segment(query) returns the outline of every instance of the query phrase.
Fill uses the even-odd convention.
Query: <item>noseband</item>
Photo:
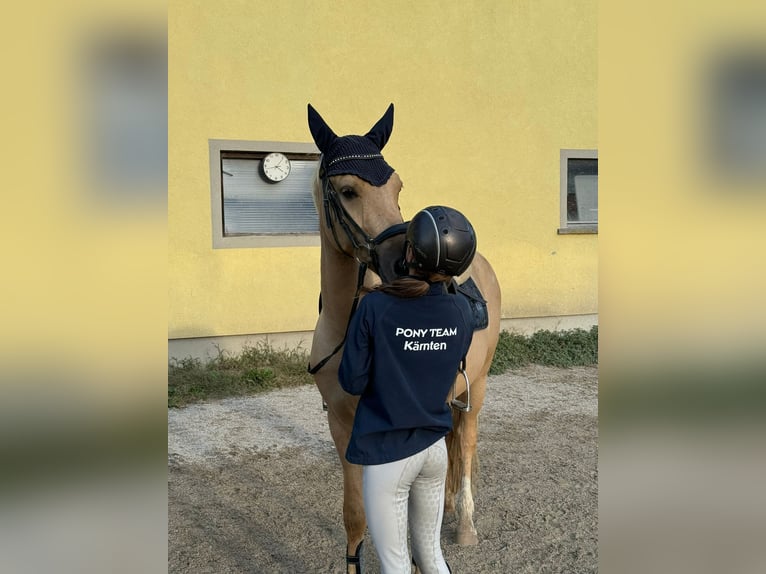
[[[322,181],[323,205],[326,224],[331,231],[338,250],[359,263],[356,290],[347,324],[346,330],[357,308],[360,294],[366,272],[369,265],[378,274],[380,270],[377,247],[390,238],[406,233],[408,222],[404,222],[392,225],[373,238],[357,223],[344,207],[326,172],[323,157],[320,169],[320,177]],[[309,365],[308,372],[315,375],[344,345],[346,338],[345,333],[343,339],[328,356],[312,367]],[[349,253],[340,242],[335,220],[352,244],[354,253]],[[364,261],[356,255],[359,251],[368,253]],[[320,294],[320,313],[321,311],[321,292]]]

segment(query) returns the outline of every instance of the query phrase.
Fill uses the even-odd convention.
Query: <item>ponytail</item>
[[[425,295],[429,290],[431,283],[446,282],[450,280],[452,276],[434,273],[430,273],[426,276],[417,276],[409,275],[397,278],[389,283],[383,284],[377,287],[376,290],[402,298],[415,298]]]

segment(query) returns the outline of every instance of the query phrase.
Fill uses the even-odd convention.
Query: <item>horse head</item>
[[[314,184],[314,200],[320,217],[323,240],[342,253],[369,267],[379,275],[385,283],[398,276],[403,255],[404,235],[406,228],[399,207],[398,199],[403,183],[394,169],[384,159],[381,151],[388,141],[393,128],[393,104],[366,135],[337,136],[313,107],[308,104],[308,118],[310,130],[322,157]]]

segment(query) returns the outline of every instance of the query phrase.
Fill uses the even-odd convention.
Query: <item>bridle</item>
[[[368,266],[377,273],[379,269],[379,257],[377,249],[384,241],[405,233],[409,222],[404,222],[392,225],[373,238],[357,223],[344,207],[338,193],[326,173],[324,155],[320,164],[319,176],[322,184],[322,202],[326,225],[331,231],[338,250],[348,257],[356,260],[359,265],[358,269],[356,289],[346,327],[346,331],[358,305],[361,291]],[[344,345],[346,338],[345,333],[343,339],[328,356],[312,367],[309,365],[308,372],[315,375]],[[353,253],[349,253],[341,243],[338,234],[338,225],[353,247]],[[367,254],[363,261],[359,256],[359,252]],[[321,312],[321,293],[320,295],[320,314]]]
[[[338,250],[347,256],[355,260],[361,265],[370,265],[375,272],[379,271],[379,259],[377,249],[384,241],[398,235],[406,233],[408,222],[404,222],[392,225],[373,238],[357,223],[344,207],[338,193],[329,178],[325,175],[324,164],[321,165],[319,174],[322,182],[322,201],[326,225],[331,231]],[[335,220],[352,244],[354,253],[349,253],[340,242]],[[355,254],[361,251],[366,252],[368,261],[363,261]]]

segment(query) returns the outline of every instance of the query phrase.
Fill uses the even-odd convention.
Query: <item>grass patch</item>
[[[252,347],[245,347],[238,356],[218,349],[218,355],[206,362],[195,358],[175,359],[170,361],[168,368],[168,407],[179,407],[198,402],[226,397],[251,395],[277,388],[313,384],[313,379],[307,372],[308,354],[304,349],[286,350],[274,350],[265,342]]]
[[[313,384],[313,377],[307,373],[308,352],[300,348],[292,350],[274,350],[265,342],[252,347],[245,347],[238,356],[219,349],[217,356],[205,362],[195,358],[177,359],[171,360],[168,367],[168,407],[179,407],[198,402],[228,397],[252,395],[272,389]],[[501,332],[490,372],[491,376],[501,374],[508,370],[531,364],[538,364],[562,367],[598,364],[598,327],[594,326],[589,332],[582,329],[554,332],[545,330],[539,331],[528,337],[506,331]]]
[[[561,367],[568,367],[598,364],[598,326],[594,326],[588,331],[581,329],[553,332],[546,330],[539,331],[528,337],[519,334],[501,331],[498,343],[489,373],[493,375],[502,374],[508,370],[531,364],[537,364]]]

